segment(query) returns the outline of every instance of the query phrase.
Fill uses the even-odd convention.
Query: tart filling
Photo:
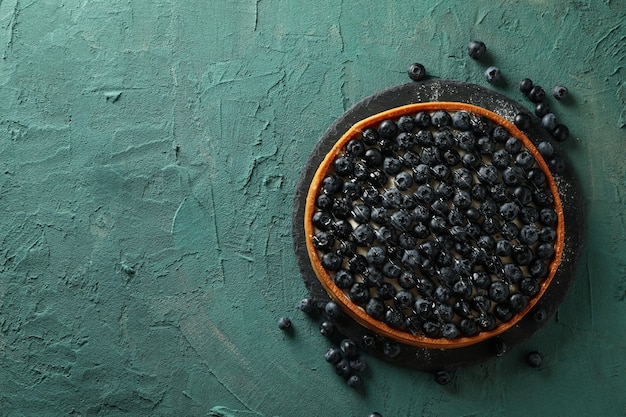
[[[505,331],[516,323],[533,307],[549,285],[560,264],[564,235],[563,211],[556,186],[547,166],[533,144],[519,129],[502,117],[480,107],[457,102],[434,102],[407,105],[376,114],[355,124],[335,144],[316,171],[307,196],[304,220],[307,248],[314,272],[329,296],[360,324],[382,335],[403,343],[430,348],[456,348],[480,342]]]

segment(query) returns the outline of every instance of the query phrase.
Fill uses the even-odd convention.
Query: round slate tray
[[[459,368],[481,362],[504,353],[528,338],[543,325],[561,303],[575,276],[583,235],[582,200],[571,166],[568,162],[564,171],[558,174],[553,174],[563,206],[565,225],[565,243],[560,266],[550,285],[542,297],[528,314],[510,329],[491,339],[466,347],[446,349],[432,349],[412,346],[391,342],[362,326],[346,315],[333,321],[341,334],[335,337],[349,337],[371,354],[384,360],[404,366],[430,371]],[[400,85],[384,90],[362,100],[341,116],[324,134],[313,150],[302,172],[295,194],[292,227],[294,248],[304,283],[316,305],[321,309],[330,299],[313,271],[305,244],[304,215],[306,198],[313,176],[327,153],[341,136],[354,124],[372,115],[407,104],[438,101],[451,101],[467,103],[482,107],[495,113],[512,122],[515,114],[524,113],[531,115],[532,124],[524,133],[535,143],[546,140],[553,142],[551,137],[541,126],[540,120],[529,112],[526,108],[513,100],[478,85],[446,80],[429,80]],[[384,354],[384,346],[394,343],[400,346],[400,353],[392,358]],[[376,342],[373,348],[364,346],[362,340],[365,335],[373,336]],[[567,158],[556,144],[557,154],[567,162]]]

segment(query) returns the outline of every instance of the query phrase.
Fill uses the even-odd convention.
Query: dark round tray
[[[559,146],[555,144],[548,132],[542,128],[540,120],[519,103],[493,91],[477,85],[462,82],[445,80],[428,80],[399,85],[379,92],[362,100],[347,111],[328,129],[316,145],[303,169],[295,194],[292,222],[292,229],[294,248],[304,283],[316,305],[321,309],[330,299],[312,269],[305,242],[304,217],[306,198],[312,179],[321,162],[332,147],[352,125],[372,115],[400,106],[414,103],[451,101],[472,104],[489,110],[512,122],[516,114],[525,113],[531,116],[531,126],[523,132],[535,143],[546,140],[553,142],[558,155],[566,161],[566,167],[562,172],[553,174],[563,206],[565,226],[565,241],[560,265],[552,281],[543,295],[532,309],[517,323],[505,332],[479,343],[464,347],[444,349],[433,349],[400,344],[400,353],[392,359],[382,351],[387,340],[359,324],[347,315],[333,321],[342,336],[351,338],[369,353],[386,361],[413,368],[430,371],[445,369],[450,370],[475,364],[503,354],[530,337],[553,315],[571,285],[575,275],[583,237],[583,221],[582,198],[571,166]],[[373,336],[376,341],[374,347],[364,346],[362,340],[365,335]]]

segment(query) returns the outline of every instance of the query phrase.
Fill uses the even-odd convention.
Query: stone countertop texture
[[[225,1],[117,0],[102,1],[4,0],[0,4],[0,326],[0,416],[363,416],[378,410],[384,417],[419,416],[626,415],[626,387],[626,87],[626,0],[584,1],[407,1],[382,2],[242,0]],[[497,360],[462,370],[448,387],[437,386],[430,374],[406,370],[370,358],[364,390],[349,389],[322,358],[329,344],[318,332],[317,325],[295,308],[305,293],[292,249],[290,217],[295,186],[310,151],[326,128],[352,104],[379,90],[408,81],[405,70],[411,62],[422,62],[432,76],[485,84],[482,74],[487,64],[469,59],[464,51],[469,40],[482,39],[507,82],[494,89],[529,105],[515,86],[525,76],[549,89],[560,82],[571,89],[568,103],[551,102],[555,113],[573,132],[565,147],[580,180],[586,213],[586,241],[575,283],[556,316],[530,340]],[[523,356],[535,348],[545,354],[545,366],[537,371],[524,365]],[[277,330],[277,318],[291,316],[295,333],[290,337]]]

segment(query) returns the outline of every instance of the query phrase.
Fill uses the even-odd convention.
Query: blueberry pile
[[[322,266],[336,287],[344,292],[356,308],[362,309],[369,317],[394,329],[417,337],[454,339],[474,336],[494,329],[524,310],[538,293],[555,254],[557,216],[546,176],[529,150],[505,128],[479,115],[463,110],[452,112],[437,110],[387,119],[363,131],[348,141],[325,174],[317,193],[312,221],[315,231],[311,238]],[[333,324],[327,321],[330,333]],[[543,156],[547,150],[538,149]]]

